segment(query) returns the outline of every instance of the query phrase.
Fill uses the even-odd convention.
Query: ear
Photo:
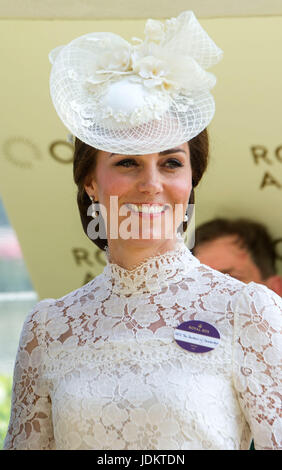
[[[85,180],[84,189],[88,195],[89,196],[93,196],[95,201],[99,200],[98,199],[98,188],[96,183],[93,178],[89,179],[91,178]]]
[[[271,276],[265,281],[265,285],[272,290],[277,294],[280,296],[282,296],[282,277],[278,275],[273,275],[275,276]]]

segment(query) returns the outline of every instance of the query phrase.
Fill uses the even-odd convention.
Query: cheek
[[[192,182],[190,178],[186,176],[187,177],[180,178],[176,181],[175,181],[171,189],[174,195],[175,201],[177,203],[187,204],[189,199],[192,188]]]
[[[111,196],[117,196],[119,199],[122,195],[122,194],[128,190],[128,183],[125,177],[111,171],[101,171],[97,173],[98,188],[98,192],[99,202],[107,206],[108,206]]]

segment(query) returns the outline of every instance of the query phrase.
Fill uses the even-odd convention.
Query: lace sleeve
[[[21,334],[14,370],[11,413],[8,430],[4,444],[4,449],[19,449],[23,450],[32,449],[50,449],[54,448],[54,442],[51,415],[51,404],[47,386],[42,377],[42,368],[44,360],[45,346],[45,334],[44,321],[46,308],[50,299],[39,302],[25,320]]]
[[[281,388],[282,314],[282,300],[273,292],[264,286],[253,283],[249,283],[237,299],[235,307],[234,334],[234,384],[238,394],[240,404],[251,430],[256,449],[282,449]]]

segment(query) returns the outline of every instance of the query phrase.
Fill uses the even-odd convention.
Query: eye
[[[169,168],[173,168],[182,167],[183,165],[183,163],[177,159],[175,158],[170,158],[165,162],[164,166],[165,166]]]
[[[132,166],[137,166],[137,162],[133,159],[127,158],[121,160],[116,163],[115,162],[115,166],[120,166],[128,168]]]

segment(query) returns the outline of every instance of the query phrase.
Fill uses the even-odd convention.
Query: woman
[[[247,285],[201,264],[186,247],[177,232],[181,221],[185,230],[187,225],[186,209],[189,201],[193,202],[192,188],[198,184],[207,166],[207,132],[204,130],[213,113],[207,113],[208,93],[203,105],[203,90],[195,87],[185,110],[178,105],[177,112],[187,114],[186,125],[183,117],[177,121],[176,111],[165,105],[158,118],[160,96],[154,95],[156,107],[150,111],[154,114],[152,125],[145,111],[142,115],[142,98],[148,107],[154,94],[162,93],[165,100],[168,84],[174,81],[167,74],[145,74],[144,63],[149,64],[156,45],[168,48],[179,33],[191,31],[191,22],[198,27],[195,18],[189,11],[166,23],[166,29],[162,29],[159,22],[149,23],[145,43],[131,51],[134,61],[138,55],[139,66],[125,62],[134,79],[131,83],[121,72],[117,79],[113,63],[105,70],[105,63],[96,75],[86,81],[95,87],[94,106],[87,111],[83,99],[86,88],[74,105],[68,104],[68,114],[58,105],[57,110],[73,133],[77,121],[73,178],[78,186],[78,203],[84,230],[99,247],[106,250],[108,261],[103,273],[86,285],[59,299],[41,300],[25,321],[15,367],[11,420],[4,448],[26,449],[248,449],[253,436],[257,449],[278,449],[281,446],[281,424],[279,426],[278,357],[279,333],[281,333],[281,299],[265,287],[251,283]],[[92,219],[87,216],[89,198],[93,201],[90,210],[94,221],[105,224],[106,238],[97,238],[89,227]],[[56,77],[61,60],[66,68],[70,60],[70,49],[62,50],[53,64],[59,64],[53,75]],[[128,215],[136,237],[126,237],[126,230],[121,230]],[[73,90],[81,76],[72,69],[67,78],[74,81]],[[122,96],[122,88],[130,91],[130,99],[117,102],[116,96]],[[117,230],[111,234],[113,219],[117,214]],[[140,88],[140,78],[154,81]],[[94,126],[92,116],[100,113],[99,124]],[[83,49],[79,42],[79,58],[92,44]],[[111,210],[111,198],[116,198],[116,211]],[[106,114],[100,103],[111,105]],[[142,152],[150,140],[151,151]],[[95,36],[94,48],[102,46]],[[149,47],[151,55],[141,56]],[[118,113],[121,123],[114,122]],[[195,77],[200,70],[192,69]],[[103,122],[107,132],[101,132]],[[171,122],[165,129],[163,123]]]

